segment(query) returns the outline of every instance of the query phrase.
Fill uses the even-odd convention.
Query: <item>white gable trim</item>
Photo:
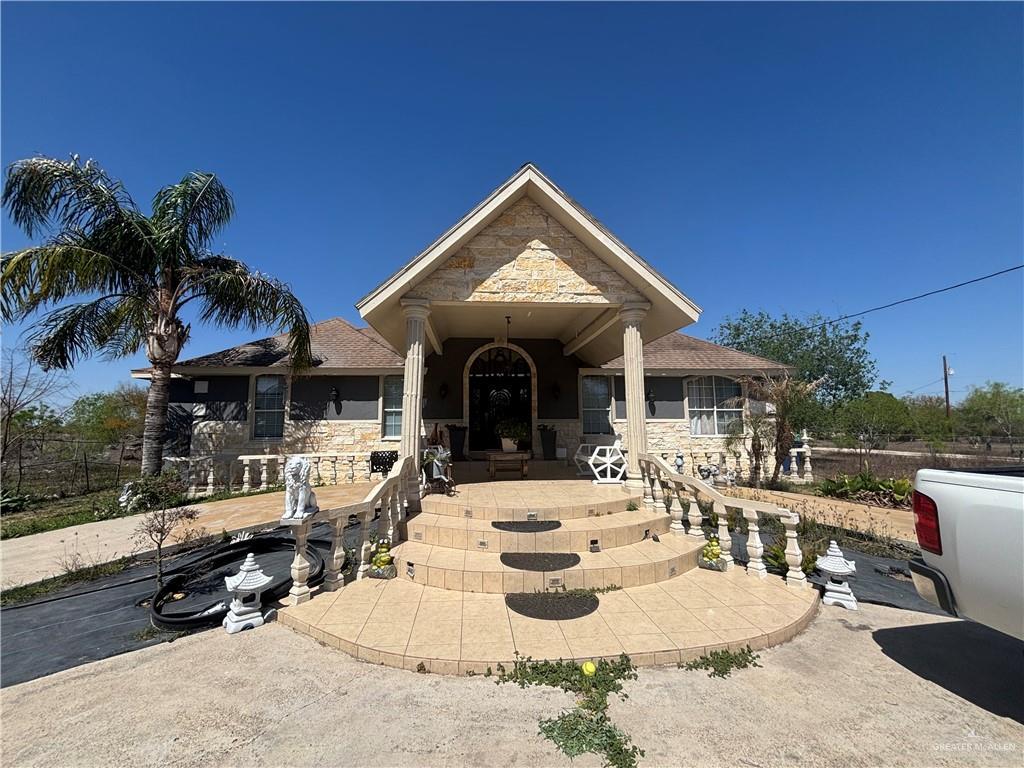
[[[453,253],[511,204],[528,192],[540,193],[531,196],[543,207],[547,202],[593,241],[604,254],[596,254],[600,258],[611,257],[605,261],[650,300],[649,289],[670,303],[693,322],[698,319],[701,309],[645,262],[630,251],[602,227],[598,225],[532,164],[527,164],[417,257],[356,304],[363,318],[390,300],[398,299],[438,267]]]

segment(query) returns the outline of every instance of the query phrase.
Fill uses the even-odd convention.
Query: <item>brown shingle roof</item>
[[[403,358],[378,334],[370,328],[356,328],[342,318],[335,318],[311,325],[311,345],[315,368],[400,368],[405,364]],[[288,367],[287,335],[283,334],[250,342],[228,349],[178,362],[177,367]]]
[[[703,371],[717,371],[740,370],[753,373],[773,373],[786,371],[788,367],[780,363],[725,347],[680,333],[674,332],[643,345],[644,369],[679,369]],[[624,365],[623,357],[619,356],[600,367],[611,369],[622,369]]]

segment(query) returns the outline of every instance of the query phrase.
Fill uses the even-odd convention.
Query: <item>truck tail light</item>
[[[942,555],[942,548],[937,505],[933,499],[915,490],[913,494],[913,505],[916,534],[921,548],[936,555]]]

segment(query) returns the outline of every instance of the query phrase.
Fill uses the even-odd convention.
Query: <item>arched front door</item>
[[[502,421],[510,420],[524,424],[527,436],[532,435],[533,371],[532,362],[511,346],[493,345],[477,353],[468,370],[468,446],[471,451],[499,450],[502,446],[496,429]]]

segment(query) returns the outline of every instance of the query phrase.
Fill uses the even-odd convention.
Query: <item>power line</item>
[[[763,339],[769,339],[794,333],[813,330],[850,319],[863,316],[868,314],[925,298],[986,280],[1018,270],[1024,269],[1024,263],[989,274],[906,298],[895,301],[807,326],[777,332],[759,337]]]

